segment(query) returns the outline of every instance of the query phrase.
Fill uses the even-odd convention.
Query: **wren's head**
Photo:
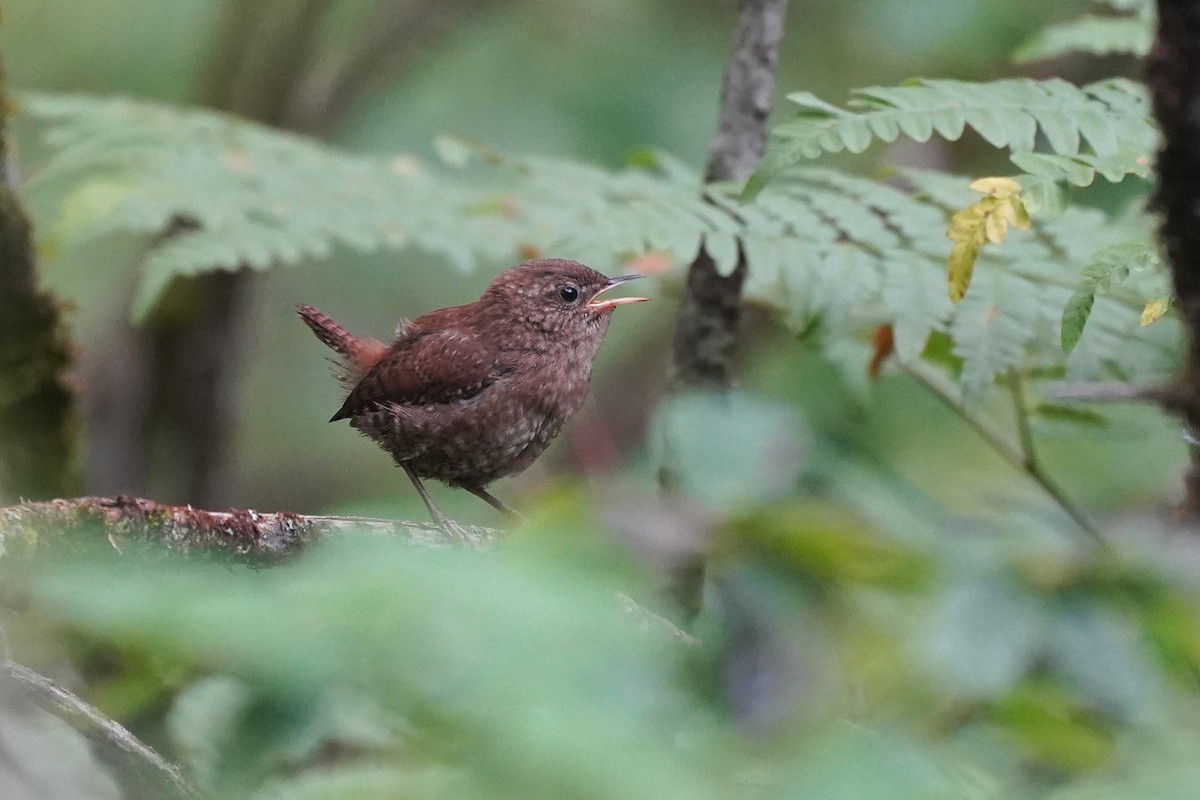
[[[490,284],[481,299],[490,306],[500,308],[505,317],[515,326],[545,334],[569,346],[577,346],[585,340],[595,340],[597,346],[607,328],[613,311],[618,305],[641,302],[649,299],[640,297],[600,298],[608,289],[642,276],[632,274],[610,278],[577,262],[563,259],[537,259],[525,262],[498,275]]]

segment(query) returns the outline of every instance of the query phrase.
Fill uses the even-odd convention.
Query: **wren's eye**
[[[579,290],[574,286],[568,284],[559,288],[558,293],[560,298],[567,303],[574,303],[579,297]]]

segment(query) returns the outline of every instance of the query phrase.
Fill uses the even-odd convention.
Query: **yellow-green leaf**
[[[1027,210],[1020,196],[1021,186],[1011,178],[993,177],[977,179],[970,184],[971,188],[986,195],[978,201],[955,213],[951,218],[947,231],[952,247],[947,261],[948,271],[948,291],[951,302],[958,302],[965,295],[980,251],[985,243],[1000,244],[1006,239],[1009,224],[1021,231],[1029,230],[1030,222]]]
[[[1010,694],[994,703],[989,714],[992,721],[1033,761],[1042,766],[1066,771],[1095,769],[1111,761],[1115,747],[1114,736],[1105,724],[1103,717],[1079,702],[1064,688],[1044,678],[1028,680]]]
[[[980,193],[1002,199],[1020,194],[1022,186],[1013,179],[1005,177],[986,177],[977,179],[968,185],[971,189]]]
[[[1140,319],[1140,325],[1143,327],[1150,325],[1162,317],[1170,307],[1170,298],[1156,298],[1147,303],[1142,312]]]
[[[987,241],[993,244],[999,244],[1003,242],[1007,232],[1007,224],[1004,206],[1000,206],[994,213],[988,214],[985,218],[985,228]]]
[[[956,231],[953,222],[948,234],[953,244],[948,259],[948,280],[950,301],[957,303],[965,294],[969,284],[978,252],[983,243],[982,237],[977,234],[982,228],[978,228],[974,231]]]
[[[1009,206],[1012,213],[1010,220],[1014,227],[1023,232],[1029,231],[1031,227],[1031,223],[1027,209],[1024,200],[1019,194],[1009,199]]]

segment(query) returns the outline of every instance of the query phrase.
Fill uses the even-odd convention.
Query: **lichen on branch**
[[[422,546],[442,546],[458,542],[447,539],[444,531],[432,524],[364,518],[298,515],[290,512],[262,512],[246,509],[211,511],[185,506],[165,505],[141,498],[120,496],[112,498],[88,497],[24,503],[0,509],[0,550],[31,550],[48,543],[46,538],[99,529],[115,549],[145,545],[182,553],[228,554],[250,562],[269,562],[298,553],[320,538],[364,532],[400,537]],[[493,529],[464,525],[473,546],[484,546],[497,534]]]

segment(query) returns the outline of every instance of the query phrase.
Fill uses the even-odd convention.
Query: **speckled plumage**
[[[636,275],[613,280],[575,261],[538,258],[497,275],[477,302],[435,311],[401,324],[391,345],[355,337],[312,307],[300,306],[300,315],[319,338],[345,358],[349,393],[333,420],[349,419],[352,426],[381,445],[409,473],[476,491],[498,478],[524,471],[544,450],[586,399],[593,363],[616,305],[642,299],[595,300],[597,294]],[[572,289],[578,296],[567,301]]]

